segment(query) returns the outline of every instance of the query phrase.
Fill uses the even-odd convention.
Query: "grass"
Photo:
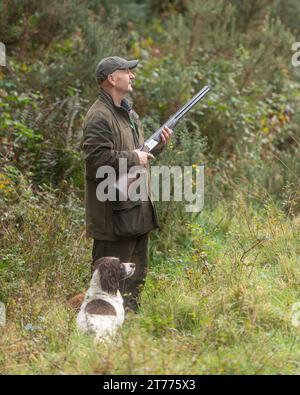
[[[129,314],[115,343],[95,346],[92,339],[76,330],[74,313],[66,305],[67,297],[84,290],[89,280],[91,241],[85,239],[82,203],[71,197],[69,204],[60,204],[48,194],[34,195],[27,191],[19,194],[18,201],[2,214],[1,230],[0,297],[7,305],[7,326],[0,329],[0,373],[6,374],[300,374],[300,330],[291,324],[292,305],[300,300],[300,217],[288,217],[273,204],[266,204],[259,208],[253,207],[240,196],[228,203],[224,202],[212,209],[207,208],[201,215],[183,223],[170,221],[159,234],[153,234],[151,240],[149,274],[142,294],[141,309],[138,315]]]

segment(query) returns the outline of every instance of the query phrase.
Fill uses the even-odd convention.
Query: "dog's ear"
[[[103,260],[103,258],[99,258],[94,260],[93,261],[91,267],[91,275],[93,276],[94,273],[96,269],[98,269],[99,266]]]
[[[100,285],[102,290],[107,293],[116,294],[119,288],[119,283],[121,275],[121,263],[119,258],[113,257],[105,257],[100,259],[98,265],[100,276]]]

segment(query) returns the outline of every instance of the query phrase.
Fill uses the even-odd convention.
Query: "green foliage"
[[[281,19],[285,24],[288,28],[296,34],[299,34],[300,29],[299,27],[299,23],[300,7],[299,2],[292,0],[277,0],[273,2],[272,7],[271,15],[273,16],[277,16],[279,15]]]
[[[89,270],[88,246],[83,236],[83,214],[74,196],[69,198],[69,204],[58,203],[52,190],[34,196],[17,173],[9,169],[10,178],[21,185],[13,190],[19,195],[16,204],[8,208],[5,216],[1,218],[1,263],[0,267],[1,297],[7,304],[7,327],[0,338],[0,373],[63,374],[240,374],[297,374],[299,353],[299,329],[291,325],[292,305],[299,300],[299,218],[289,219],[271,202],[259,210],[247,204],[243,197],[238,195],[230,202],[221,202],[215,210],[206,210],[200,218],[186,225],[178,239],[181,244],[170,249],[162,244],[151,260],[147,280],[142,293],[141,309],[138,315],[128,315],[116,343],[95,345],[89,336],[78,333],[75,327],[75,315],[64,303],[67,297],[85,289]],[[157,247],[157,240],[152,237],[151,248]]]
[[[3,82],[2,95],[0,99],[0,106],[2,114],[0,122],[1,131],[0,136],[2,142],[0,154],[3,163],[14,163],[21,170],[29,175],[35,184],[50,183],[55,186],[66,180],[72,185],[82,186],[82,177],[78,175],[82,170],[79,146],[81,137],[80,132],[76,127],[80,128],[78,113],[81,105],[81,101],[78,91],[70,91],[69,96],[63,100],[58,100],[47,108],[44,108],[44,97],[39,92],[19,93]]]
[[[212,90],[207,99],[192,112],[179,129],[170,150],[159,160],[169,165],[175,157],[182,164],[204,163],[210,174],[216,174],[216,186],[227,194],[229,185],[223,180],[231,177],[231,188],[243,180],[251,183],[260,178],[261,184],[276,195],[282,191],[283,182],[267,184],[270,179],[270,166],[265,166],[266,161],[274,164],[271,179],[288,179],[288,185],[297,185],[295,161],[290,159],[299,153],[296,113],[298,81],[294,82],[287,63],[292,43],[297,40],[289,30],[288,16],[283,17],[282,1],[240,2],[221,0],[216,2],[202,1],[173,1],[168,4],[132,1],[125,6],[117,0],[112,3],[88,1],[85,8],[74,0],[53,8],[44,2],[14,3],[14,7],[2,2],[2,18],[7,17],[1,28],[1,34],[7,46],[9,67],[1,72],[1,103],[2,157],[13,162],[23,171],[31,173],[34,184],[49,183],[60,188],[65,180],[83,190],[83,163],[80,154],[81,127],[85,112],[97,93],[93,73],[99,59],[113,53],[141,58],[134,95],[135,107],[142,117],[147,136],[205,84],[209,84]],[[297,6],[291,0],[288,6],[289,11]],[[22,48],[15,45],[24,36]],[[148,16],[156,8],[155,18]],[[43,25],[43,35],[39,33]]]
[[[0,297],[7,304],[8,328],[0,339],[0,372],[7,373],[192,374],[220,374],[299,373],[299,329],[291,326],[291,308],[299,299],[299,224],[300,200],[298,175],[300,171],[299,96],[299,70],[291,65],[291,44],[299,40],[299,5],[297,0],[238,1],[234,0],[106,1],[35,1],[0,0],[0,36],[7,48],[7,67],[0,69]],[[150,135],[173,113],[206,84],[211,87],[211,93],[180,124],[166,150],[155,160],[154,164],[186,166],[205,164],[205,204],[203,213],[191,214],[185,212],[184,202],[157,202],[161,230],[152,234],[150,249],[150,266],[139,315],[128,316],[117,344],[94,346],[90,338],[78,333],[75,328],[75,315],[63,304],[67,298],[85,289],[90,275],[90,243],[85,238],[83,194],[84,184],[84,163],[81,151],[82,124],[85,114],[98,94],[93,72],[99,59],[113,54],[139,59],[133,95],[134,107],[141,116],[146,136]]]
[[[1,173],[0,184],[0,214],[1,218],[0,241],[0,249],[1,263],[0,270],[1,292],[0,298],[5,301],[17,291],[22,280],[29,284],[33,284],[44,281],[47,292],[52,293],[52,289],[62,282],[62,278],[69,275],[64,268],[64,261],[72,262],[74,278],[67,280],[74,284],[66,292],[73,292],[80,287],[83,279],[86,274],[82,267],[86,259],[84,244],[80,244],[84,231],[84,217],[83,208],[68,188],[68,196],[64,196],[63,191],[56,191],[44,185],[40,187],[39,191],[32,191],[27,181],[17,169],[7,165]],[[73,250],[69,250],[70,245],[68,240],[72,240]],[[74,244],[74,236],[78,238],[78,246]],[[88,271],[89,262],[85,267]],[[60,198],[55,195],[59,192]],[[62,246],[65,240],[65,248]]]

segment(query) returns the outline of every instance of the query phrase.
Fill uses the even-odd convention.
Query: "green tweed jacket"
[[[100,166],[109,165],[118,171],[120,158],[126,158],[128,167],[139,165],[138,153],[132,152],[144,142],[144,137],[141,123],[136,113],[130,107],[128,103],[124,98],[120,106],[115,105],[110,95],[101,88],[97,99],[88,111],[84,121],[82,145],[85,162],[85,198],[86,220],[86,235],[97,240],[117,240],[121,237],[138,236],[158,227],[157,218],[154,206],[151,200],[151,189],[149,189],[149,200],[133,206],[125,203],[123,211],[113,203],[109,201],[102,202],[97,199],[96,192],[99,181],[96,177],[97,170]]]

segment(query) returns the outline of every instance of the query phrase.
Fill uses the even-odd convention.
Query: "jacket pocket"
[[[129,237],[138,236],[144,234],[144,219],[141,199],[135,202],[131,201],[120,201],[112,202],[113,218],[113,224],[114,232],[116,236]]]

